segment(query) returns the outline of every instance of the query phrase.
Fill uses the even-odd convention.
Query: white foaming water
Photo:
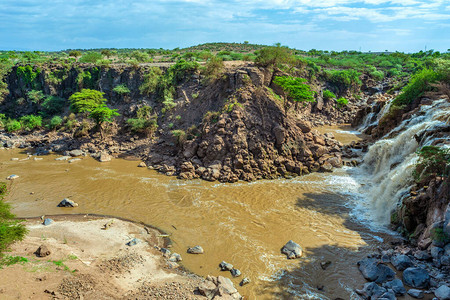
[[[422,106],[418,116],[413,117],[404,121],[385,136],[387,137],[396,133],[400,133],[391,139],[385,138],[378,141],[370,147],[364,158],[364,162],[361,168],[367,173],[362,191],[366,196],[367,200],[362,203],[371,212],[366,216],[380,224],[388,224],[390,219],[390,213],[398,204],[402,196],[409,191],[412,181],[412,172],[418,159],[416,152],[420,146],[431,144],[432,138],[427,138],[419,143],[415,138],[421,136],[427,131],[448,125],[450,117],[450,104],[445,100],[435,101],[431,106]]]

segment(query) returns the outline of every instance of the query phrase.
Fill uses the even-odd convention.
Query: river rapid
[[[202,276],[211,275],[231,277],[230,272],[220,272],[218,265],[223,260],[232,264],[242,272],[242,276],[233,280],[236,287],[243,277],[249,277],[252,282],[244,287],[238,287],[239,292],[248,299],[354,299],[353,289],[362,287],[365,282],[357,268],[356,262],[392,238],[391,233],[365,219],[368,211],[361,204],[366,197],[361,192],[361,182],[358,168],[345,167],[330,173],[316,173],[291,179],[265,180],[250,183],[240,182],[234,184],[200,181],[202,180],[184,181],[162,175],[155,171],[137,167],[138,162],[115,159],[111,162],[101,163],[87,157],[78,162],[55,161],[56,155],[41,156],[42,160],[27,159],[27,151],[16,150],[0,150],[0,176],[4,178],[12,174],[18,174],[19,178],[9,183],[10,191],[7,201],[12,204],[14,213],[20,217],[40,216],[45,214],[78,213],[91,213],[112,215],[143,222],[157,226],[168,233],[173,242],[173,251],[181,254],[185,268]],[[304,254],[300,259],[288,260],[280,252],[281,247],[291,239],[303,246]],[[334,133],[336,137],[346,143],[360,138],[347,128],[327,127],[320,131]],[[79,204],[77,208],[57,208],[57,204],[66,196]],[[201,245],[206,252],[202,255],[186,254],[187,247]],[[330,260],[331,265],[324,271],[319,264]]]

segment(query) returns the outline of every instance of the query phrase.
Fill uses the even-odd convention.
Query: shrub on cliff
[[[290,107],[289,104],[291,102],[295,103],[296,107],[299,103],[310,102],[315,102],[314,94],[315,92],[311,90],[311,87],[306,83],[306,79],[302,78],[298,78],[289,76],[275,76],[273,82],[282,88],[285,94],[284,101],[285,115]]]
[[[117,113],[117,109],[111,109],[106,106],[106,104],[101,104],[103,105],[98,106],[94,109],[92,111],[89,116],[95,121],[97,126],[101,127],[104,123],[108,123],[112,122],[112,121],[115,116],[119,116],[119,113]]]
[[[450,149],[446,148],[442,148],[434,146],[425,146],[416,152],[419,156],[419,160],[413,172],[413,175],[416,181],[419,182],[428,178],[431,176],[441,176],[445,177],[450,175]]]
[[[337,98],[336,97],[336,95],[332,92],[326,89],[326,90],[323,91],[323,97],[325,100],[329,100]]]
[[[20,220],[16,220],[14,215],[10,212],[10,205],[4,202],[4,198],[7,193],[7,188],[6,183],[0,181],[0,258],[3,254],[2,253],[7,249],[9,245],[16,241],[22,240],[27,232],[25,227]]]
[[[139,89],[142,94],[149,95],[155,92],[158,86],[159,81],[162,75],[162,72],[160,68],[156,67],[151,67],[147,73],[144,76],[143,82]]]
[[[219,76],[223,73],[224,67],[223,59],[219,57],[213,56],[212,57],[208,59],[202,71],[207,77],[209,79],[213,80],[219,78]]]
[[[360,72],[350,69],[348,70],[327,70],[325,71],[325,75],[326,79],[338,86],[344,87],[344,88],[348,89],[355,88],[361,85],[362,83],[359,77],[361,74]]]
[[[402,93],[395,98],[392,103],[395,105],[406,105],[410,103],[416,99],[422,96],[425,92],[433,90],[433,86],[431,84],[435,83],[443,78],[441,74],[433,70],[429,69],[423,69],[411,77],[407,85],[403,88]]]
[[[22,116],[20,119],[20,123],[22,124],[22,128],[28,130],[32,130],[34,129],[42,126],[42,118],[41,116],[31,115],[25,115],[27,116]]]
[[[90,51],[85,54],[79,59],[79,62],[86,63],[96,63],[97,61],[102,59],[103,57],[101,53],[93,51]]]
[[[7,120],[4,126],[6,131],[9,132],[13,132],[21,130],[22,126],[20,122],[14,119],[9,119],[11,120]]]
[[[84,89],[79,92],[74,93],[69,99],[71,106],[71,110],[76,113],[91,112],[96,108],[106,103],[107,100],[103,97],[104,93],[96,90]]]
[[[344,98],[345,97],[341,97],[337,99],[336,100],[337,106],[338,108],[342,108],[347,105],[348,105],[348,99]]]
[[[113,90],[116,93],[120,95],[128,95],[130,92],[129,88],[124,84],[120,84],[120,85],[115,86]]]

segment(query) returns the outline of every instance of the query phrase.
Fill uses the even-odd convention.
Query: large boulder
[[[364,277],[365,278],[370,281],[373,281],[377,283],[382,283],[391,280],[395,279],[395,272],[390,268],[376,259],[374,258],[366,258],[358,262],[359,269]]]
[[[450,289],[447,285],[443,285],[436,289],[435,292],[435,296],[440,300],[450,300]]]
[[[394,267],[399,271],[402,271],[413,265],[411,259],[406,255],[404,255],[400,254],[402,255],[397,255],[393,257],[392,256],[391,262]]]
[[[35,252],[37,256],[41,257],[45,257],[51,254],[51,252],[46,245],[42,245],[35,251],[37,252]]]
[[[428,287],[430,281],[430,277],[427,271],[424,269],[416,267],[411,267],[406,269],[403,273],[403,280],[405,284],[414,288],[423,289]]]
[[[301,257],[303,252],[302,247],[298,244],[290,240],[285,244],[281,250],[282,253],[286,255],[288,259],[293,259]]]

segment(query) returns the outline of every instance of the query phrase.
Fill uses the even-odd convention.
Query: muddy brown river
[[[180,253],[186,268],[202,276],[210,274],[231,277],[230,272],[220,272],[218,265],[223,259],[242,271],[242,276],[233,280],[237,286],[243,277],[249,277],[252,281],[248,286],[238,287],[239,292],[250,299],[334,299],[338,297],[349,299],[354,297],[352,289],[361,288],[365,281],[357,270],[356,262],[372,251],[390,236],[367,226],[358,217],[359,185],[357,177],[350,168],[339,169],[332,173],[318,173],[292,179],[266,180],[251,183],[243,182],[232,184],[212,183],[198,180],[184,181],[162,175],[154,171],[137,167],[138,162],[118,159],[103,164],[87,157],[78,162],[55,161],[56,155],[41,156],[42,160],[27,159],[26,150],[0,150],[0,177],[16,174],[21,177],[9,183],[10,191],[7,201],[12,204],[14,213],[22,217],[67,213],[94,213],[118,216],[155,225],[168,233],[174,244],[173,251]],[[291,239],[300,244],[304,250],[302,259],[288,260],[280,252],[280,248]],[[66,196],[80,204],[77,208],[57,208],[57,204]],[[201,245],[206,252],[202,255],[186,254],[187,247]],[[320,262],[330,261],[331,265],[325,270],[321,269]],[[10,159],[19,157],[19,162]],[[329,127],[328,132],[337,130]]]

